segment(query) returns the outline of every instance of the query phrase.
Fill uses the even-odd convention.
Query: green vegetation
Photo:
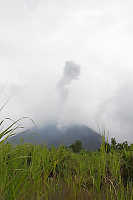
[[[21,144],[22,145],[13,146],[10,144],[0,144],[0,200],[55,200],[92,200],[129,200],[133,199],[133,157],[132,146],[125,145],[120,149],[114,138],[111,143],[107,145],[104,141],[99,151],[89,152],[83,149],[80,141],[77,141],[70,147],[61,146],[57,148],[53,147],[49,149],[45,146],[41,145]]]
[[[78,141],[75,141],[75,143],[71,145],[70,144],[70,148],[71,148],[73,152],[78,153],[82,150],[82,142],[80,140],[76,140]]]

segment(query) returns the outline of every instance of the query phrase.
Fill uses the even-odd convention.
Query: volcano
[[[100,135],[92,129],[88,127],[85,125],[71,125],[64,127],[58,127],[56,123],[52,123],[54,124],[50,124],[46,125],[41,128],[34,128],[30,130],[25,131],[14,136],[8,139],[8,142],[14,144],[26,143],[39,144],[46,144],[49,148],[52,144],[53,145],[56,147],[57,147],[62,144],[68,146],[75,142],[76,140],[80,140],[82,143],[84,148],[88,150],[95,150],[99,148],[102,142],[102,138],[101,135]]]

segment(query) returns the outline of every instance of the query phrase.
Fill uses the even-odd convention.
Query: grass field
[[[22,144],[17,146],[13,146],[9,144],[0,144],[0,200],[71,200],[96,200],[94,199],[103,200],[133,200],[133,185],[132,180],[133,172],[132,168],[133,164],[133,155],[132,151],[126,151],[124,150],[120,152],[112,151],[106,153],[104,146],[102,144],[100,151],[90,152],[83,150],[79,153],[74,153],[68,148],[61,146],[57,149],[53,147],[49,149],[45,146],[26,144]]]

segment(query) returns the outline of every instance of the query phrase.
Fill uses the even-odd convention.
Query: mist
[[[19,1],[15,0],[7,0],[0,2],[0,65],[1,72],[0,85],[0,98],[1,106],[7,104],[0,114],[1,118],[9,117],[16,119],[26,116],[31,118],[40,126],[54,121],[63,126],[70,124],[84,124],[97,131],[99,126],[103,129],[109,130],[110,137],[115,137],[119,140],[125,140],[132,142],[133,138],[132,133],[132,109],[133,91],[132,87],[133,83],[132,79],[133,69],[132,51],[133,51],[133,30],[132,23],[133,17],[132,8],[133,4],[132,1],[100,1],[96,0],[92,2],[86,1],[66,1],[56,2],[52,0],[48,1],[23,0]],[[33,123],[26,121],[24,123],[25,127],[32,127]]]

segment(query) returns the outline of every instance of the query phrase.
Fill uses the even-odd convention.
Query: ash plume
[[[65,102],[69,94],[69,87],[71,84],[73,80],[77,80],[79,78],[80,74],[80,66],[71,61],[67,61],[64,68],[64,72],[62,77],[60,81],[59,81],[57,85],[58,91],[62,101]]]
[[[57,122],[57,126],[60,128],[64,127],[65,123],[65,114],[66,106],[65,104],[68,98],[69,94],[69,88],[72,83],[72,81],[77,80],[78,80],[78,79],[80,75],[80,66],[71,61],[67,61],[65,65],[64,70],[62,77],[57,84],[57,89],[59,96],[59,100],[58,113]]]

